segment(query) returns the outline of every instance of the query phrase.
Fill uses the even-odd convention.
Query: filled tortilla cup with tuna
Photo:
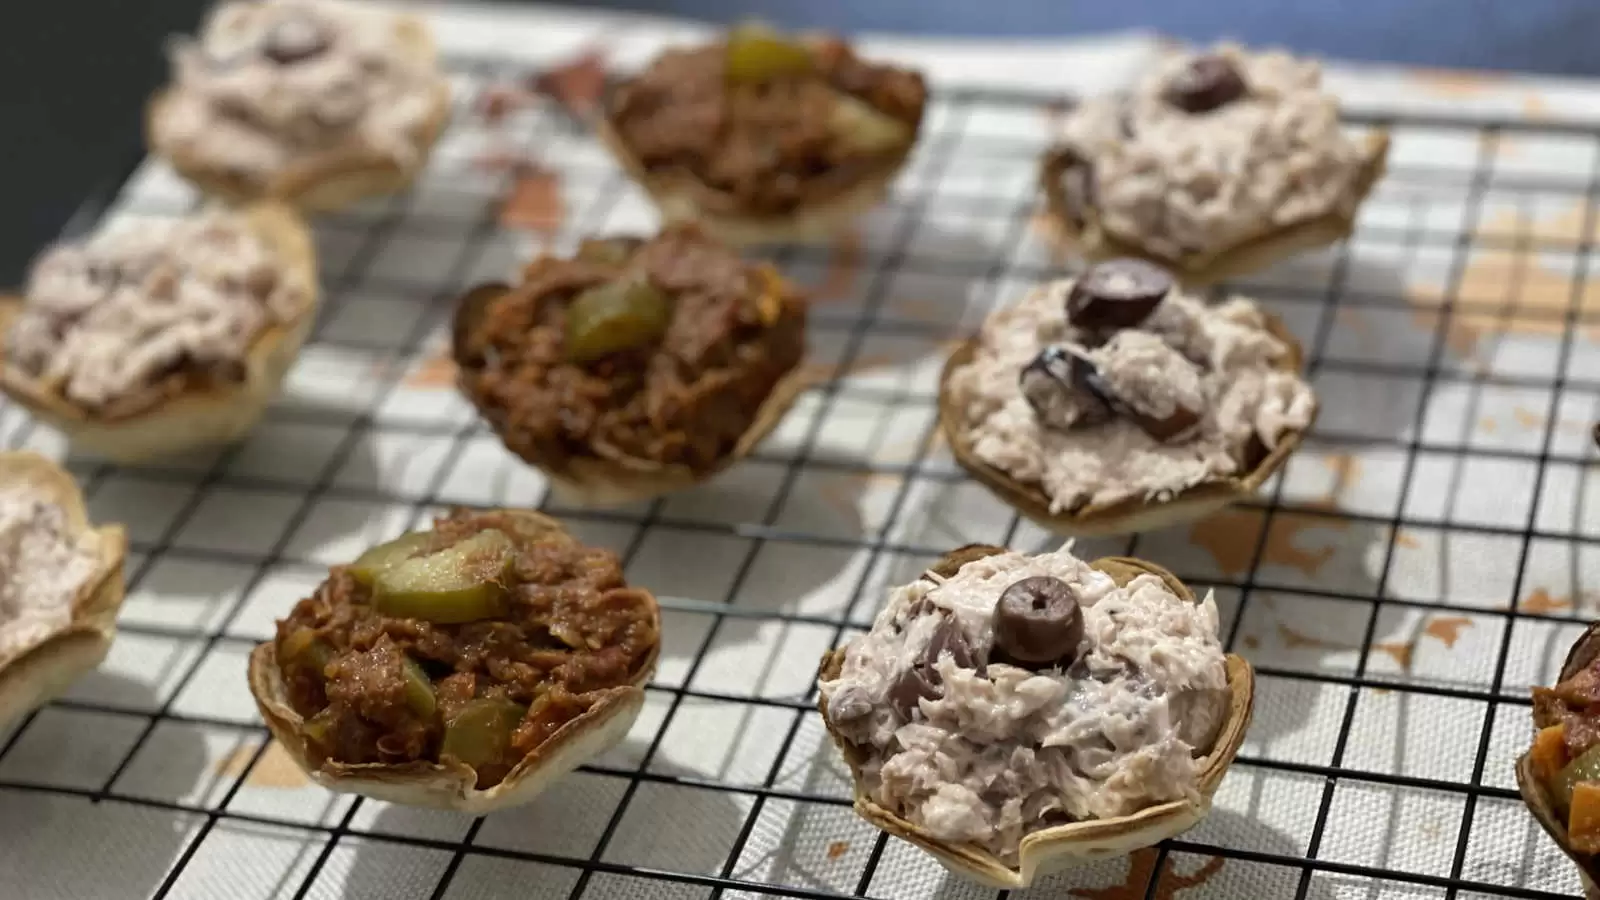
[[[268,203],[235,210],[212,208],[181,218],[99,233],[85,243],[56,245],[36,262],[24,296],[0,300],[0,329],[6,341],[0,355],[0,389],[41,421],[63,432],[75,446],[119,463],[141,462],[196,448],[226,444],[243,437],[261,418],[311,329],[320,297],[310,230],[289,207]]]
[[[610,89],[598,125],[599,136],[631,177],[649,194],[665,222],[694,221],[721,240],[734,245],[812,241],[834,236],[883,199],[892,180],[908,159],[921,127],[928,91],[919,73],[861,60],[844,40],[827,36],[784,37],[758,25],[741,25],[715,44],[667,51],[643,71]]]
[[[249,687],[272,734],[311,779],[325,787],[403,804],[479,814],[528,802],[560,777],[621,741],[636,718],[659,653],[660,614],[649,592],[627,586],[615,553],[582,545],[549,516],[522,510],[457,511],[435,520],[433,530],[409,532],[333,569],[325,582],[278,623],[277,637],[253,650],[249,666]]]
[[[1090,99],[1066,114],[1059,139],[1040,161],[1039,182],[1056,236],[1092,261],[1135,255],[1170,268],[1186,286],[1199,287],[1251,273],[1302,252],[1327,245],[1350,235],[1359,208],[1385,171],[1389,137],[1382,128],[1358,136],[1345,132],[1336,99],[1322,87],[1320,65],[1279,52],[1253,52],[1228,43],[1204,52],[1178,51],[1156,66],[1127,93]]]
[[[306,211],[334,211],[368,198],[396,193],[409,186],[423,167],[449,119],[451,96],[448,80],[438,68],[436,47],[427,24],[416,16],[340,2],[281,0],[269,3],[229,0],[211,13],[197,40],[175,42],[173,83],[156,94],[147,105],[145,127],[150,149],[206,194],[236,203],[272,198]]]
[[[484,285],[462,298],[455,313],[453,349],[461,390],[512,452],[542,471],[557,489],[580,503],[607,505],[654,497],[701,483],[749,454],[775,427],[809,382],[803,366],[807,304],[802,294],[769,266],[748,263],[693,225],[675,225],[648,240],[624,237],[587,240],[571,259],[542,258],[529,265],[519,286]]]
[[[1193,521],[1253,494],[1287,461],[1314,422],[1319,407],[1314,392],[1301,375],[1302,349],[1280,320],[1243,297],[1212,306],[1182,292],[1166,271],[1135,258],[1098,263],[1080,276],[1038,286],[1016,305],[993,312],[978,336],[957,347],[942,369],[939,398],[940,426],[953,455],[964,470],[1031,521],[1062,535],[1083,536],[1142,532]]]
[[[1223,653],[1216,635],[1216,608],[1158,566],[1132,558],[1074,559],[1068,550],[1034,556],[974,545],[949,554],[919,581],[894,589],[868,635],[823,657],[819,710],[854,779],[854,809],[875,827],[919,846],[954,873],[989,887],[1019,891],[1053,870],[1130,853],[1181,833],[1201,821],[1250,724],[1254,673],[1243,658]],[[1078,771],[1076,752],[1095,756],[1094,772]]]
[[[1559,848],[1577,865],[1588,900],[1600,900],[1600,705],[1600,679],[1600,623],[1590,626],[1569,651],[1555,687],[1534,689],[1533,716],[1536,731],[1532,747],[1517,760],[1516,771],[1518,787],[1527,808]]]
[[[123,565],[127,542],[121,525],[94,526],[89,522],[81,492],[70,474],[43,456],[27,451],[0,452],[0,530],[7,532],[0,558],[10,600],[0,612],[0,726],[59,696],[76,678],[99,665],[114,638],[116,618],[124,595]]]

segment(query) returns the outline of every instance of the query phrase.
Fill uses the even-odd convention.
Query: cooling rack
[[[650,208],[579,126],[550,105],[527,104],[489,122],[485,97],[531,74],[527,59],[488,50],[447,59],[458,89],[455,123],[414,191],[317,220],[327,307],[281,398],[245,444],[150,466],[121,468],[76,456],[14,406],[0,410],[0,440],[66,458],[98,519],[127,522],[132,545],[121,633],[103,669],[0,736],[0,859],[22,897],[258,898],[991,897],[852,815],[848,780],[813,707],[819,654],[866,628],[885,593],[951,547],[977,541],[1041,550],[1057,545],[960,475],[935,429],[934,386],[944,353],[994,305],[1070,269],[1038,227],[1033,165],[1064,100],[1052,94],[941,87],[916,155],[886,204],[836,246],[777,248],[772,259],[816,292],[809,363],[822,379],[753,458],[710,484],[663,500],[604,511],[567,507],[495,441],[456,394],[443,352],[450,301],[467,285],[508,274],[536,251],[570,249],[580,235],[650,228]],[[1139,554],[1216,593],[1228,648],[1252,659],[1259,675],[1255,725],[1207,820],[1177,841],[1052,877],[1020,898],[1557,898],[1577,892],[1576,875],[1520,807],[1511,764],[1530,737],[1527,687],[1552,680],[1566,648],[1594,613],[1599,524],[1588,474],[1600,387],[1600,345],[1588,284],[1600,156],[1600,127],[1527,118],[1360,114],[1350,126],[1392,130],[1392,166],[1348,240],[1229,285],[1279,313],[1304,344],[1324,411],[1305,447],[1256,499],[1195,525],[1133,538],[1079,542],[1079,555]],[[332,795],[308,783],[267,739],[245,688],[245,656],[328,566],[453,504],[540,505],[624,558],[630,579],[657,591],[664,610],[664,656],[645,711],[627,741],[526,808],[478,819]],[[183,211],[195,200],[164,166],[144,162],[90,202],[74,224]]]

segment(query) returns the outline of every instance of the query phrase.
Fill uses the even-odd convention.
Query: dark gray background
[[[1145,27],[1196,41],[1226,36],[1345,58],[1387,60],[1433,66],[1502,68],[1570,74],[1600,74],[1594,42],[1600,31],[1600,0],[1061,0],[815,0],[783,2],[748,0],[603,0],[589,5],[669,12],[717,21],[755,15],[786,25],[991,36],[1077,34]],[[0,188],[6,214],[0,220],[0,285],[15,285],[37,246],[51,239],[90,190],[122,170],[139,153],[141,104],[166,73],[160,47],[165,34],[191,28],[205,5],[203,0],[68,0],[52,3],[0,1],[0,32],[6,44],[0,55],[0,90],[5,113]]]

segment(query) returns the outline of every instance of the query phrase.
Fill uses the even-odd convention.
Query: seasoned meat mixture
[[[635,78],[619,86],[612,95],[608,116],[630,152],[649,173],[682,172],[718,193],[729,207],[745,213],[784,214],[809,201],[823,200],[858,183],[863,176],[887,164],[895,165],[914,142],[928,94],[921,74],[860,60],[842,40],[832,39],[801,45],[753,28],[736,29],[726,40],[706,47],[668,51]]]
[[[459,314],[456,351],[463,389],[514,452],[541,466],[560,470],[573,456],[682,465],[696,471],[710,468],[730,452],[776,384],[799,362],[804,350],[805,301],[770,266],[751,265],[690,226],[676,226],[650,240],[618,239],[586,242],[574,259],[539,259],[529,266],[522,286],[492,298],[480,309],[463,308]]]
[[[530,512],[458,512],[435,521],[432,532],[415,532],[373,549],[350,565],[338,566],[312,596],[300,601],[278,627],[275,650],[292,707],[306,719],[305,731],[314,753],[338,762],[395,764],[453,756],[476,769],[479,789],[499,783],[518,762],[596,702],[596,692],[632,684],[648,664],[659,641],[658,613],[648,592],[627,587],[616,555],[577,543],[552,520]]]

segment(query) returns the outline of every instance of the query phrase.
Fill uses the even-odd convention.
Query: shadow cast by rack
[[[562,882],[562,894],[595,853],[627,789],[633,765],[624,765],[627,744],[589,766],[562,778],[528,804],[488,814],[471,843],[494,852],[496,856],[470,855],[452,877],[452,883],[470,882],[474,896],[501,897],[527,896],[531,882]],[[728,848],[744,820],[745,810],[731,792],[672,783],[679,777],[705,776],[657,758],[633,793],[601,856],[607,863],[694,875],[720,874]],[[353,860],[345,871],[324,873],[325,880],[343,880],[335,894],[347,900],[382,900],[393,896],[398,875],[409,868],[415,880],[432,885],[444,874],[444,854],[433,860],[407,859],[417,854],[396,854],[392,845],[355,838],[350,840]],[[400,834],[456,842],[464,837],[472,818],[459,814],[411,809],[363,799],[358,834]],[[508,858],[504,854],[526,854],[554,861],[554,866]],[[596,882],[610,881],[620,876],[597,873]]]
[[[221,781],[207,766],[203,727],[179,722],[162,722],[135,751],[134,742],[145,726],[146,716],[133,710],[157,709],[161,702],[149,684],[139,680],[98,673],[77,682],[65,701],[41,708],[33,718],[6,728],[23,727],[5,756],[6,781],[39,787],[35,790],[1,788],[7,811],[0,819],[0,866],[7,874],[7,893],[18,897],[45,896],[97,897],[144,896],[154,893],[192,836],[195,815],[136,802],[139,797],[157,801],[204,803],[205,790],[196,786],[196,776]],[[107,802],[49,790],[53,786],[108,788]],[[118,772],[119,763],[132,752],[129,764]],[[252,734],[241,732],[241,743],[254,739]]]

